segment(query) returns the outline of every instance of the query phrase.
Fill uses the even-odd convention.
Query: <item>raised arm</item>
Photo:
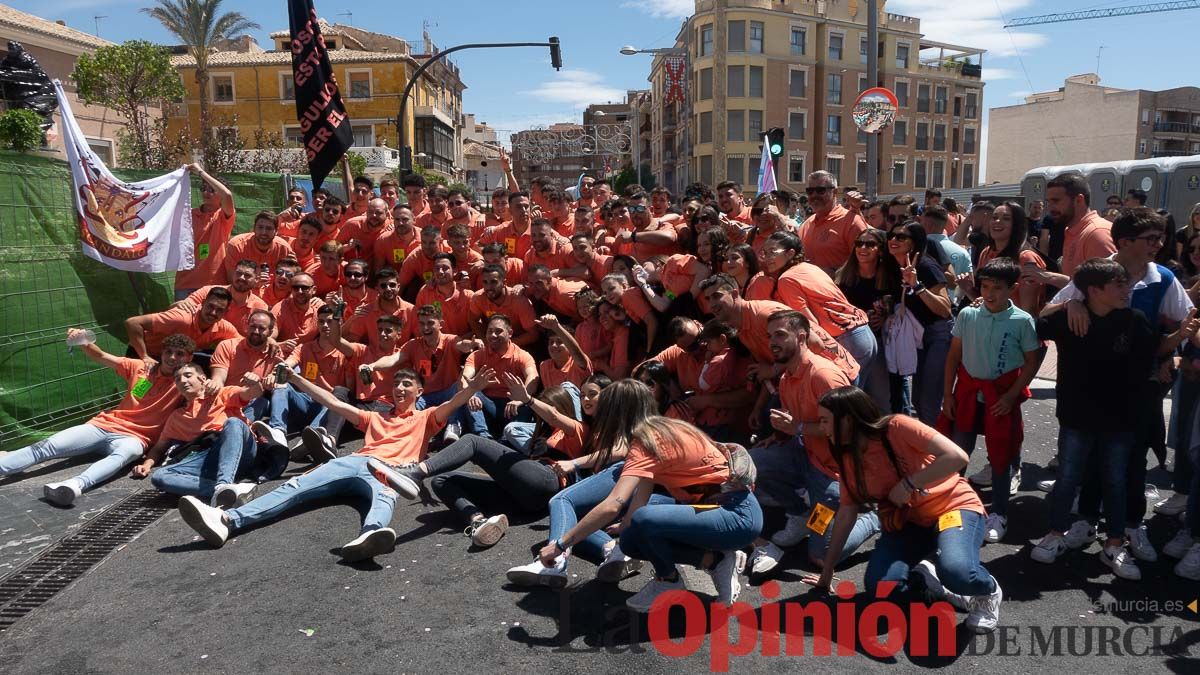
[[[581,347],[571,332],[566,330],[561,324],[557,316],[551,314],[547,314],[537,319],[536,322],[539,327],[556,335],[562,340],[572,358],[578,364],[582,365],[590,362]]]
[[[223,215],[229,218],[233,217],[235,213],[232,191],[222,183],[206,172],[203,168],[196,164],[188,164],[187,167],[190,172],[199,176],[203,182],[213,189],[220,199],[220,207]]]
[[[464,380],[465,386],[460,388],[451,399],[437,407],[434,412],[435,418],[439,424],[446,424],[454,412],[470,400],[490,383],[495,380],[496,375],[494,370],[488,365],[475,372],[474,368],[468,378],[464,372]]]
[[[329,410],[341,416],[352,424],[356,425],[361,423],[361,411],[357,408],[334,397],[332,393],[301,377],[295,377],[293,371],[287,370],[284,374],[284,379],[280,384],[290,384],[298,390],[308,395],[315,401]]]
[[[151,365],[157,363],[148,353],[145,341],[145,332],[150,328],[152,315],[141,315],[128,318],[124,323],[126,329],[128,341],[130,346],[141,359]]]
[[[574,418],[564,415],[552,406],[541,400],[532,396],[522,380],[511,373],[505,373],[503,382],[508,388],[511,400],[527,405],[542,419],[555,428],[567,431],[579,424]]]
[[[80,347],[85,356],[91,360],[99,364],[114,370],[118,367],[120,361],[119,357],[109,354],[103,350],[95,343],[91,343]],[[82,333],[82,329],[70,328],[66,331],[68,340],[80,333]]]

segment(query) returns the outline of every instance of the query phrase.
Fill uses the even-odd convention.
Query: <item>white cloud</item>
[[[1009,97],[1019,99],[1023,99],[1032,94],[1033,92],[1026,90],[1020,90],[1018,91],[1010,92],[1008,95]]]
[[[563,104],[579,107],[585,107],[590,104],[624,100],[625,91],[605,84],[603,75],[591,71],[567,69],[554,74],[553,79],[543,82],[534,89],[518,92],[523,95],[528,95],[547,103]]]
[[[988,56],[999,57],[1023,54],[1046,43],[1048,39],[1043,34],[1003,29],[1005,20],[1029,14],[1037,14],[1039,4],[1031,0],[978,0],[948,3],[943,0],[894,0],[886,5],[887,11],[920,18],[922,31],[929,39],[944,42],[988,50]]]
[[[1012,79],[1018,77],[1017,71],[1011,69],[987,67],[983,69],[982,76],[983,81],[989,82]]]
[[[639,10],[656,18],[670,18],[681,19],[689,17],[694,11],[694,0],[640,0],[636,2],[632,1],[623,2],[621,6],[625,8],[631,8]]]

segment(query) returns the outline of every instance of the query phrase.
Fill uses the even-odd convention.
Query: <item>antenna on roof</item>
[[[337,16],[348,16],[349,25],[353,26],[353,12],[349,10],[337,13]]]
[[[94,15],[95,29],[95,36],[100,38],[100,20],[108,18],[108,15]]]

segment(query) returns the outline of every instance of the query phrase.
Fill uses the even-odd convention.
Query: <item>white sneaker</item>
[[[663,593],[674,590],[686,590],[686,585],[683,577],[680,573],[675,581],[667,581],[653,578],[637,593],[626,600],[626,605],[631,609],[640,613],[648,613],[655,600]]]
[[[486,548],[494,545],[505,535],[508,525],[508,519],[504,513],[475,521],[463,531],[471,540],[474,545],[481,548]]]
[[[396,534],[393,529],[385,527],[364,532],[350,542],[342,546],[340,550],[340,557],[347,562],[355,562],[370,559],[392,551],[395,546]]]
[[[447,445],[458,441],[461,437],[461,426],[458,422],[452,421],[446,424],[443,436],[443,440]]]
[[[1173,538],[1164,545],[1163,553],[1171,558],[1182,559],[1196,542],[1197,540],[1192,537],[1188,529],[1184,528],[1179,531]]]
[[[1068,531],[1064,536],[1064,541],[1069,548],[1074,549],[1079,549],[1084,548],[1092,543],[1096,538],[1097,534],[1097,530],[1096,526],[1091,524],[1087,521],[1082,519],[1073,522]]]
[[[270,426],[262,420],[258,420],[251,424],[250,428],[253,435],[257,438],[262,438],[267,440],[269,444],[287,446],[287,441],[286,436],[283,431]]]
[[[1057,558],[1067,551],[1068,547],[1064,536],[1057,532],[1050,532],[1031,550],[1031,558],[1035,561],[1047,564],[1051,564],[1055,562]]]
[[[235,483],[233,484],[221,484],[216,487],[211,502],[211,506],[222,509],[230,509],[243,505],[252,499],[257,487],[255,483]]]
[[[1176,493],[1169,498],[1161,500],[1154,504],[1154,512],[1169,516],[1175,516],[1182,512],[1186,509],[1188,498],[1187,494]]]
[[[736,601],[740,594],[741,586],[738,576],[745,569],[746,561],[746,553],[741,550],[722,551],[724,558],[708,572],[716,590],[716,603],[728,605]]]
[[[373,457],[368,459],[368,466],[376,475],[384,477],[384,482],[405,498],[409,500],[417,499],[420,494],[420,485],[402,470],[398,470],[385,462]]]
[[[921,560],[912,570],[922,577],[929,595],[934,601],[945,600],[957,609],[965,611],[970,607],[970,598],[948,591],[942,583],[932,562],[928,560]]]
[[[615,544],[606,555],[596,572],[596,580],[606,583],[617,583],[623,579],[641,569],[644,562],[627,557],[620,548],[619,544]]]
[[[806,515],[796,515],[788,514],[785,526],[782,530],[778,531],[771,537],[771,541],[780,547],[786,548],[793,547],[799,544],[811,534],[811,530],[807,526],[807,519]]]
[[[1044,492],[1048,493],[1052,491],[1056,481],[1052,479],[1047,480],[1043,480],[1037,482],[1037,489]]]
[[[989,513],[986,518],[985,523],[985,541],[989,543],[997,543],[1001,541],[1007,532],[1007,520],[1006,516],[993,513]]]
[[[1146,484],[1144,488],[1144,496],[1146,500],[1151,503],[1155,503],[1161,500],[1161,495],[1157,487],[1152,484]]]
[[[1141,581],[1141,573],[1136,564],[1123,545],[1104,546],[1099,555],[1100,561],[1112,569],[1115,575],[1120,578],[1133,581]]]
[[[202,536],[207,543],[214,547],[219,548],[225,543],[230,533],[230,529],[223,511],[205,504],[194,496],[183,496],[178,503],[178,509],[183,520],[195,531]]]
[[[979,471],[969,477],[968,480],[971,484],[983,487],[991,486],[993,481],[993,473],[990,464],[985,464]]]
[[[999,616],[999,610],[1003,597],[1002,590],[997,580],[993,577],[996,588],[990,595],[971,596],[969,613],[964,625],[978,634],[990,633],[996,629]]]
[[[1021,469],[1018,467],[1015,472],[1012,473],[1010,479],[1009,494],[1014,495],[1018,493],[1021,487],[1022,477]]]
[[[78,497],[82,494],[82,490],[79,485],[77,480],[71,479],[62,482],[46,484],[43,488],[43,495],[46,500],[58,506],[66,507],[71,506]]]
[[[1125,532],[1128,539],[1128,546],[1134,557],[1142,561],[1151,562],[1155,562],[1159,559],[1157,553],[1149,540],[1145,525],[1143,524],[1135,528],[1127,528]]]
[[[1197,543],[1192,546],[1178,563],[1174,566],[1174,573],[1179,576],[1191,580],[1200,581],[1200,543]]]
[[[560,555],[556,560],[554,566],[546,567],[537,558],[528,564],[511,568],[507,571],[506,576],[509,582],[522,586],[548,586],[554,588],[562,588],[566,586],[568,581],[566,570],[566,559],[564,555]]]
[[[767,574],[776,568],[784,555],[784,551],[772,542],[768,541],[765,545],[754,548],[750,556],[750,574],[755,575]]]

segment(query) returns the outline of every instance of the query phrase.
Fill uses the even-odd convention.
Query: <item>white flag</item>
[[[774,165],[770,151],[770,141],[764,137],[763,142],[763,152],[760,161],[759,176],[757,190],[759,194],[770,192],[777,190],[778,188],[774,171]]]
[[[145,181],[126,183],[116,178],[90,148],[74,117],[60,81],[54,83],[62,120],[61,130],[73,183],[73,194],[83,254],[114,268],[134,272],[158,272],[191,269],[195,263],[190,201],[191,193],[190,180],[184,168]]]

